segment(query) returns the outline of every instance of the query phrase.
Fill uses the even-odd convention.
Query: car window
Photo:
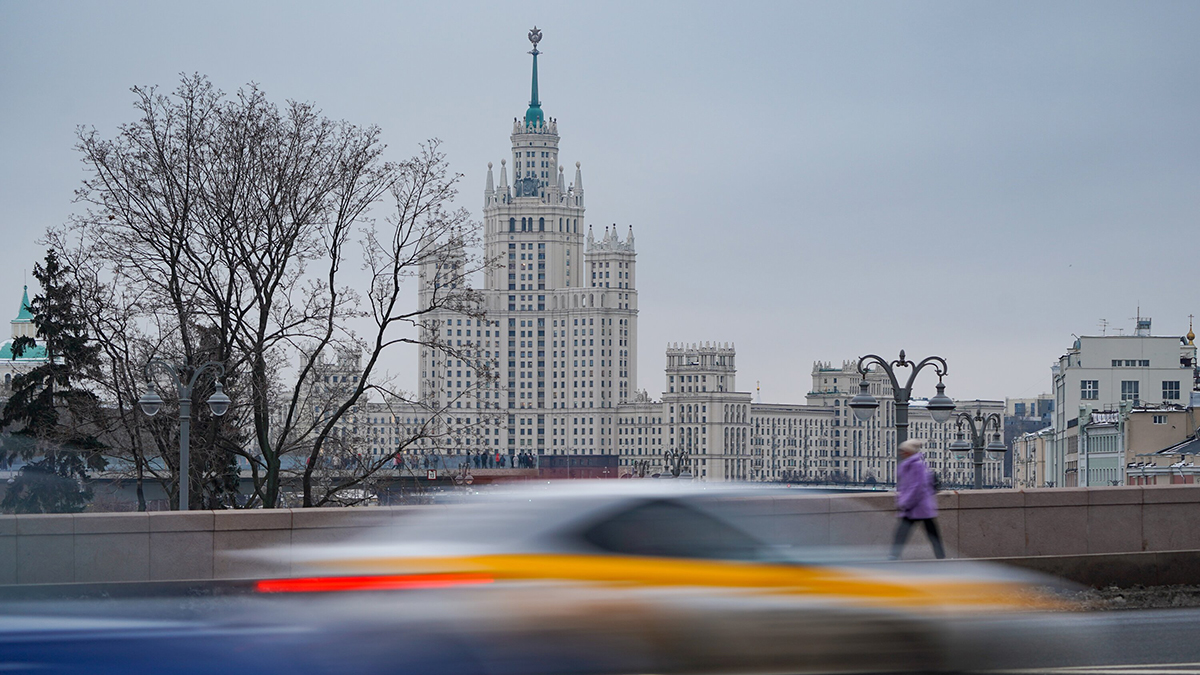
[[[642,503],[608,517],[589,527],[583,532],[584,540],[595,547],[608,552],[626,555],[710,559],[747,560],[758,557],[763,545],[748,534],[717,518],[688,506],[667,500],[655,500]]]

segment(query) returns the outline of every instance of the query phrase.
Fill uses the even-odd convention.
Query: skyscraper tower
[[[533,45],[530,99],[524,116],[513,119],[510,158],[501,160],[498,181],[489,162],[484,193],[484,250],[487,260],[497,263],[485,272],[483,294],[487,311],[482,332],[479,325],[462,327],[494,364],[499,377],[499,389],[474,400],[474,407],[501,414],[501,431],[493,441],[507,454],[615,454],[616,404],[633,397],[636,387],[637,301],[633,228],[622,241],[614,224],[599,240],[586,225],[581,163],[574,163],[574,180],[568,184],[559,156],[558,120],[545,116],[539,94],[538,59],[542,32],[535,27],[527,35]],[[460,382],[459,367],[435,366],[422,359],[422,401],[455,392]],[[448,313],[438,321],[452,323],[456,342],[461,318]],[[464,368],[461,382],[469,381],[471,371]]]
[[[507,160],[501,160],[499,186],[495,186],[490,162],[484,198],[485,245],[488,260],[509,260],[508,253],[516,252],[517,264],[490,271],[487,289],[515,291],[521,298],[514,303],[533,302],[534,292],[581,286],[582,275],[584,198],[580,163],[576,163],[574,183],[567,187],[559,161],[559,138],[556,119],[545,119],[538,92],[537,47],[542,33],[535,27],[528,35],[534,46],[532,80],[529,107],[522,118],[514,118],[511,136],[512,185],[509,185]]]

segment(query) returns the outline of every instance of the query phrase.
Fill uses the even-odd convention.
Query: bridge
[[[29,515],[0,515],[0,585],[24,584],[220,580],[275,575],[289,571],[227,554],[248,549],[337,542],[436,505],[352,508]],[[939,524],[951,554],[963,558],[998,559],[1093,584],[1193,583],[1200,575],[1200,485],[944,492],[939,494]],[[884,546],[890,541],[895,521],[891,494],[822,494],[776,491],[740,498],[730,505],[739,521],[773,541],[853,546]],[[906,553],[911,558],[933,557],[923,537],[913,536]]]

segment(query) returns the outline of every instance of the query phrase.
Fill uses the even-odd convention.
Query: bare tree
[[[151,356],[168,356],[190,365],[205,357],[224,362],[227,373],[240,373],[231,420],[242,420],[250,441],[228,448],[249,467],[254,489],[242,506],[278,506],[283,480],[292,470],[299,474],[306,505],[336,502],[339,491],[356,490],[386,462],[337,462],[347,468],[317,496],[312,481],[324,455],[339,456],[352,451],[336,431],[372,396],[392,393],[377,366],[385,351],[406,343],[452,351],[433,331],[421,331],[425,318],[445,309],[480,316],[483,308],[464,280],[484,263],[470,254],[476,244],[466,212],[449,210],[459,176],[451,174],[435,140],[425,145],[416,157],[401,163],[384,162],[379,129],[325,119],[311,104],[290,101],[280,109],[252,84],[229,99],[199,75],[185,77],[171,96],[150,88],[133,88],[140,120],[121,126],[115,138],[105,139],[94,129],[80,129],[78,147],[88,174],[76,197],[88,211],[50,234],[51,243],[73,253],[72,263],[91,274],[95,334],[109,337],[110,398],[139,477],[170,458],[169,438],[146,431],[133,410],[141,364]],[[332,392],[311,386],[321,360],[344,352],[366,353],[351,390]],[[414,309],[402,307],[402,288],[425,266],[455,276],[429,303]],[[347,277],[362,266],[372,275],[366,294],[354,292]],[[391,195],[396,211],[380,224],[370,214]],[[369,319],[374,327],[366,337],[356,335],[351,326]],[[214,425],[204,442],[218,444],[219,428]]]

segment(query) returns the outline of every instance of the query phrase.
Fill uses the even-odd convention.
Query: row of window
[[[1121,401],[1132,401],[1136,403],[1140,401],[1140,381],[1134,380],[1132,381],[1121,381]],[[1099,400],[1099,380],[1080,380],[1080,400]],[[1181,397],[1180,381],[1162,381],[1162,401],[1178,401]]]
[[[509,222],[509,233],[538,231],[542,232],[546,231],[545,217],[538,217],[536,231],[534,227],[535,223],[532,217],[522,217],[519,222],[515,217],[510,217]],[[578,219],[566,218],[568,219],[559,218],[558,231],[578,234]]]

